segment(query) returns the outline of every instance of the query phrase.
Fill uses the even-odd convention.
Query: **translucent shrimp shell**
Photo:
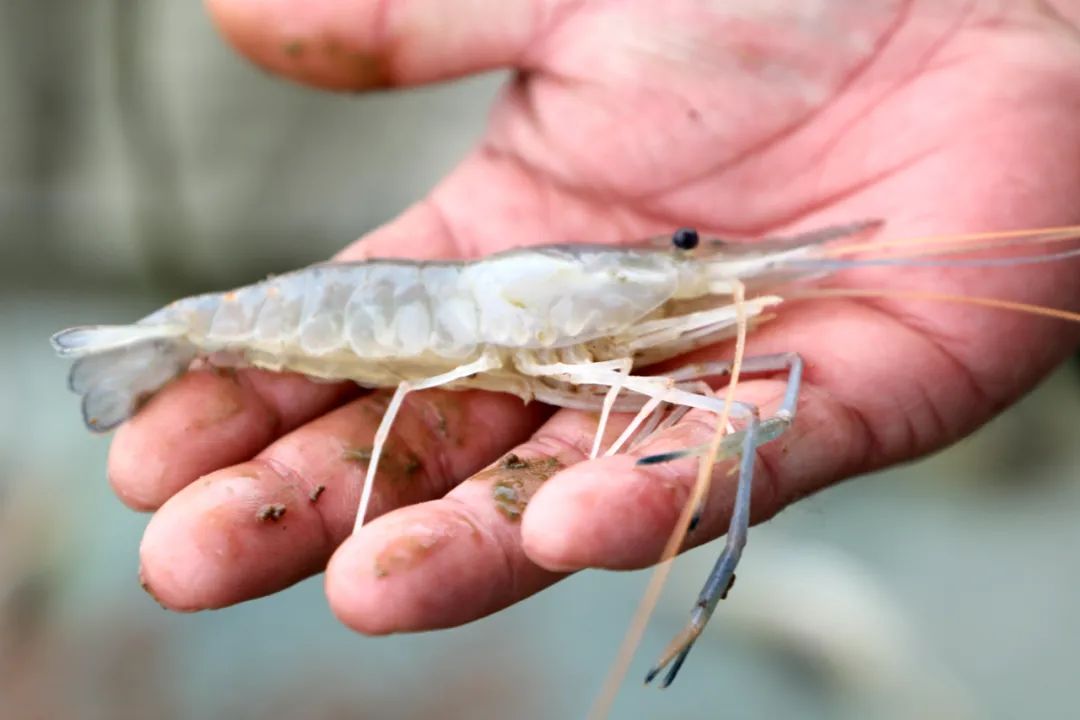
[[[421,263],[387,260],[321,265],[273,278],[229,293],[206,295],[180,300],[139,323],[186,326],[188,339],[206,350],[237,348],[283,357],[323,357],[347,354],[359,359],[397,359],[430,355],[457,361],[474,355],[485,345],[519,349],[558,348],[618,333],[675,295],[689,269],[675,253],[619,250],[578,246],[516,250],[469,263]]]

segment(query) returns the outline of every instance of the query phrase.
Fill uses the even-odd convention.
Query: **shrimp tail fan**
[[[172,379],[185,371],[196,354],[196,347],[186,339],[182,329],[175,326],[137,324],[122,326],[82,326],[64,330],[51,337],[52,346],[60,357],[74,360],[69,376],[69,388],[82,397],[83,419],[88,428],[96,432],[107,432],[132,416],[147,399]]]

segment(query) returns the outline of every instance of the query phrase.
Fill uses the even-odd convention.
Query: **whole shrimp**
[[[83,419],[91,430],[108,431],[130,417],[145,400],[201,356],[223,364],[296,372],[321,380],[349,380],[366,387],[396,389],[376,434],[354,528],[363,525],[382,449],[407,392],[438,387],[501,391],[563,407],[603,411],[591,457],[596,457],[609,413],[637,410],[640,416],[607,453],[615,453],[662,402],[720,412],[727,406],[699,390],[701,378],[726,372],[718,365],[690,366],[663,378],[631,374],[633,368],[654,364],[732,335],[737,311],[728,301],[738,287],[805,273],[798,263],[823,242],[877,226],[873,222],[813,232],[790,240],[739,249],[716,238],[701,246],[696,231],[686,229],[635,248],[565,244],[509,251],[475,262],[375,261],[318,265],[225,293],[213,293],[179,300],[130,326],[82,326],[57,333],[51,340],[60,356],[78,359],[70,371],[70,388],[82,396]],[[789,368],[792,374],[792,398],[779,413],[780,424],[790,423],[800,368],[796,355],[757,362],[762,370]],[[782,298],[765,295],[749,300],[740,308],[751,321]],[[619,391],[624,388],[640,396],[619,401]],[[734,412],[749,417],[752,411],[739,405]]]
[[[634,412],[634,418],[605,452],[609,456],[674,424],[689,408],[711,412],[719,418],[715,445],[641,457],[643,466],[703,454],[701,477],[707,477],[718,456],[739,456],[737,490],[725,546],[694,607],[688,625],[648,675],[650,681],[664,665],[671,666],[663,685],[670,684],[718,603],[731,588],[749,527],[755,448],[780,436],[795,419],[803,362],[796,352],[742,358],[741,346],[748,328],[786,300],[809,292],[799,284],[852,267],[923,264],[972,266],[1052,261],[1080,255],[1080,247],[1011,257],[942,259],[937,255],[1040,241],[1044,247],[1076,238],[1076,228],[956,238],[951,241],[855,244],[849,241],[878,229],[881,221],[863,221],[755,243],[733,243],[685,229],[632,246],[558,245],[512,250],[471,262],[371,261],[318,265],[224,293],[205,294],[177,301],[129,326],[80,326],[56,333],[51,342],[60,356],[73,359],[69,387],[81,396],[84,422],[93,431],[108,431],[135,414],[146,399],[201,358],[217,364],[296,372],[319,380],[348,380],[369,388],[395,388],[376,432],[357,509],[354,533],[366,517],[383,449],[407,393],[428,388],[477,389],[508,393],[562,407],[601,412],[590,457],[597,458],[611,412]],[[787,374],[786,389],[778,410],[764,419],[756,406],[714,395],[704,378],[740,372]],[[740,345],[733,361],[683,364],[656,376],[637,371],[735,335]],[[987,304],[1078,320],[1068,312],[983,300]],[[703,509],[700,492],[688,524],[692,531]]]

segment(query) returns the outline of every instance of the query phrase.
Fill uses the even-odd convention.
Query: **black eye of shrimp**
[[[691,250],[697,247],[700,240],[698,232],[694,229],[690,228],[680,228],[672,235],[672,244],[677,248],[683,250]]]

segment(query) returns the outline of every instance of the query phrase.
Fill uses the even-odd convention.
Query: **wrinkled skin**
[[[516,68],[480,145],[422,202],[341,253],[344,258],[479,256],[514,244],[626,241],[690,225],[712,232],[750,236],[878,216],[889,220],[883,238],[1080,223],[1080,8],[1074,3],[999,2],[849,0],[826,3],[788,2],[789,10],[756,10],[753,0],[642,2],[506,0],[486,4],[448,0],[210,0],[209,9],[225,36],[241,53],[276,73],[320,87],[357,90],[437,81],[493,68]],[[143,579],[162,604],[182,611],[219,607],[274,592],[325,569],[328,600],[343,623],[368,634],[458,625],[507,606],[584,567],[637,568],[655,562],[693,482],[694,461],[636,469],[630,456],[584,462],[596,416],[532,406],[495,394],[427,392],[410,397],[392,438],[368,526],[349,537],[364,464],[357,448],[369,447],[386,395],[258,372],[193,372],[169,386],[117,434],[110,457],[110,478],[120,497],[133,508],[155,511],[141,548]],[[821,300],[793,305],[751,337],[750,353],[798,350],[809,362],[797,422],[786,438],[760,449],[754,503],[756,522],[829,483],[928,453],[970,432],[1030,388],[1076,347],[1076,329],[1060,322],[957,305],[908,301]],[[1078,266],[1062,264],[1009,269],[851,271],[844,282],[855,287],[901,287],[1004,298],[1074,309],[1080,304]],[[469,479],[509,450],[524,458],[555,457],[564,468],[541,485],[522,516],[514,519],[493,498],[493,485],[512,471],[493,468]],[[735,480],[719,473],[695,544],[724,532]],[[709,417],[692,416],[642,449],[649,453],[702,442],[713,432]],[[782,378],[746,380],[738,396],[774,410],[782,389]],[[556,468],[549,463],[531,475],[531,487]],[[278,505],[286,514],[270,519],[265,508]]]

